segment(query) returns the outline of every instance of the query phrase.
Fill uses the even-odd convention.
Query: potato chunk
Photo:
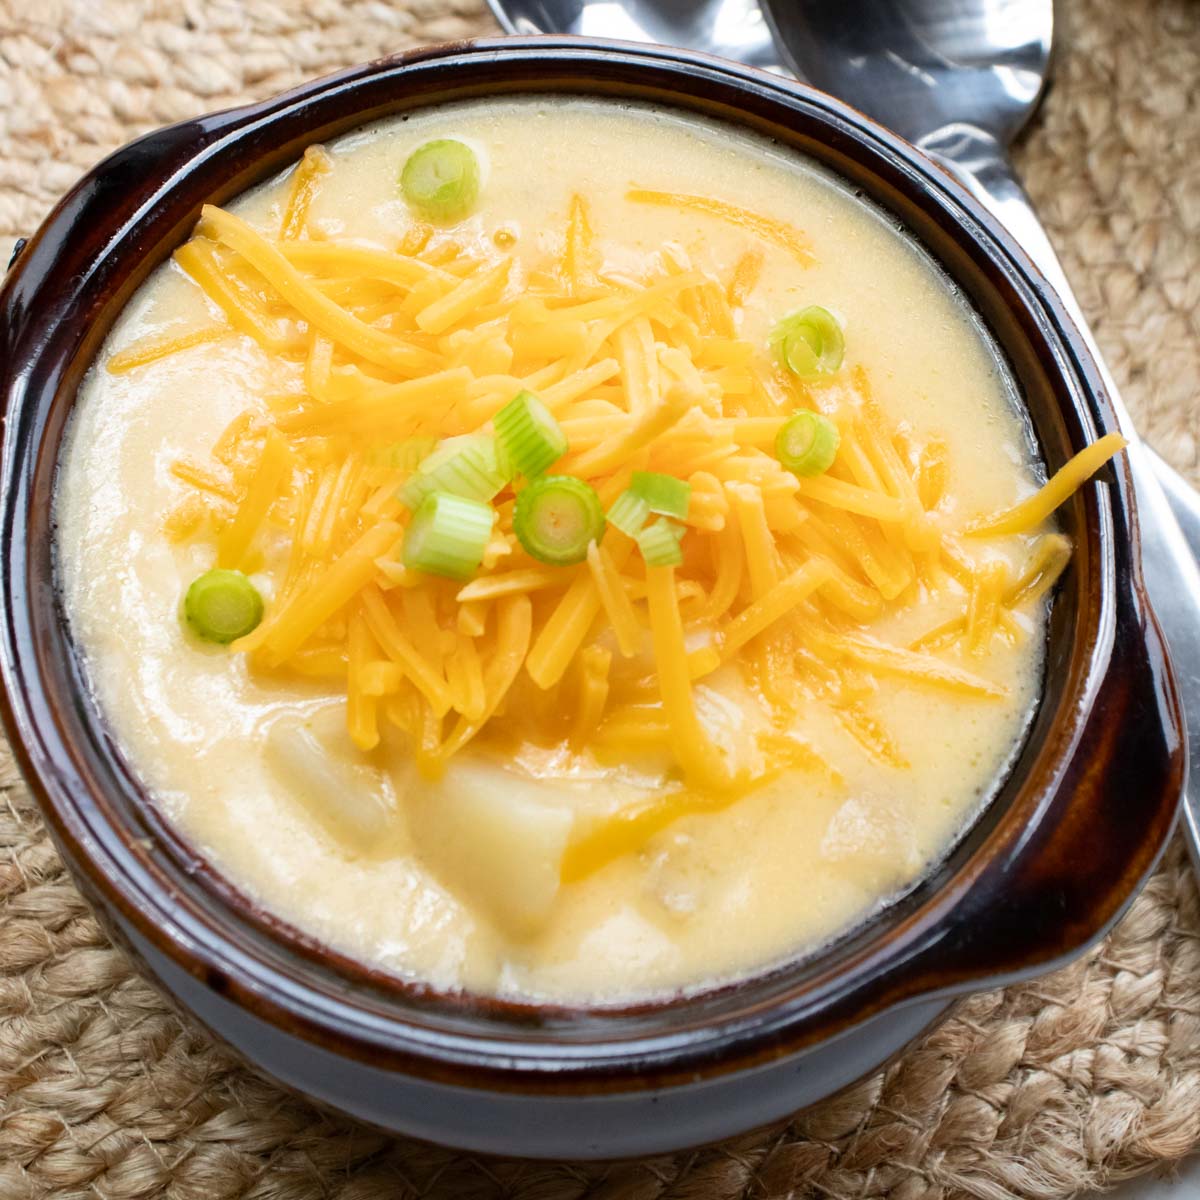
[[[464,763],[452,765],[438,785],[429,787],[410,805],[410,825],[417,851],[443,882],[507,935],[522,937],[534,933],[547,920],[559,891],[561,866],[575,816],[563,791],[519,776],[497,767]]]
[[[323,827],[350,850],[364,852],[375,848],[391,830],[397,813],[391,780],[385,771],[365,763],[362,755],[350,744],[340,720],[331,722],[318,713],[313,719],[285,717],[274,721],[266,735],[266,757],[273,770]]]

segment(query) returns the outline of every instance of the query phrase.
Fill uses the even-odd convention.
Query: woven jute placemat
[[[5,751],[0,766],[0,1200],[89,1197],[98,1200],[318,1200],[512,1197],[527,1200],[729,1200],[740,1198],[1059,1200],[1186,1155],[1200,1139],[1200,903],[1182,848],[1177,844],[1116,932],[1080,962],[1036,982],[972,997],[890,1068],[792,1120],[716,1148],[617,1166],[525,1163],[475,1158],[388,1137],[318,1111],[256,1077],[173,1013],[107,941],[69,880]],[[1200,4],[1195,0],[1074,0],[1066,5],[1058,81],[1018,160],[1131,407],[1154,444],[1197,482],[1195,422],[1200,412]],[[57,196],[102,155],[145,129],[278,90],[307,77],[424,42],[495,31],[478,0],[0,0],[0,247],[35,227]]]

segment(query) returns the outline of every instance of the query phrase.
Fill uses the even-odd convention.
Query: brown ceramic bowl
[[[131,292],[188,234],[204,201],[223,202],[294,160],[306,146],[392,113],[463,98],[513,93],[579,93],[651,102],[727,120],[813,157],[893,214],[943,266],[987,323],[1019,380],[1044,458],[1051,470],[1115,423],[1095,367],[1052,293],[1011,238],[959,187],[911,147],[828,96],[729,63],[677,51],[567,39],[515,39],[439,47],[353,69],[260,104],[173,126],[128,145],[84,177],[17,257],[0,295],[0,373],[6,424],[0,470],[3,606],[0,649],[8,731],[66,860],[113,930],[184,1005],[278,1080],[380,1125],[463,1147],[538,1156],[625,1156],[697,1143],[768,1121],[832,1091],[886,1058],[939,1012],[950,995],[1045,970],[1097,940],[1121,912],[1155,862],[1172,825],[1183,774],[1179,717],[1164,651],[1142,589],[1131,485],[1123,465],[1081,490],[1061,514],[1077,549],[1053,607],[1044,695],[1027,742],[996,800],[929,880],[818,955],[694,997],[608,1010],[542,1006],[440,992],[368,971],[252,907],[165,823],[128,766],[89,694],[56,597],[52,498],[59,445],[81,376]]]

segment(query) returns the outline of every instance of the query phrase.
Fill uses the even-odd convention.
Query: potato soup
[[[150,794],[187,838],[247,897],[319,940],[393,974],[450,989],[601,1005],[709,986],[815,950],[913,886],[949,849],[995,791],[1019,748],[1040,692],[1049,593],[1071,550],[1049,516],[1072,480],[1043,481],[1012,381],[976,316],[892,220],[797,154],[712,122],[617,102],[534,97],[463,104],[389,120],[309,151],[298,166],[220,209],[207,207],[192,239],[135,294],[83,384],[59,472],[57,549],[63,600],[100,708]]]

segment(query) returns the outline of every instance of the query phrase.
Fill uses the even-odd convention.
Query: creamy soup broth
[[[110,374],[107,359],[149,335],[200,327],[219,315],[189,276],[172,262],[158,269],[129,304],[83,384],[61,467],[57,506],[62,597],[102,710],[130,761],[170,819],[243,893],[304,931],[376,967],[452,989],[604,1003],[714,984],[817,947],[915,884],[981,809],[1015,753],[1039,694],[1045,615],[1042,600],[1016,614],[1019,634],[971,657],[960,644],[942,657],[1007,690],[1003,698],[975,699],[880,673],[865,704],[908,765],[881,763],[815,698],[796,724],[834,772],[797,766],[723,808],[683,816],[579,881],[560,883],[560,859],[581,819],[652,797],[664,782],[651,765],[606,766],[544,748],[503,754],[468,746],[436,781],[421,778],[399,738],[366,755],[345,737],[343,687],[322,681],[256,673],[226,648],[200,645],[178,619],[181,594],[212,561],[211,546],[165,538],[161,522],[185,490],[170,464],[182,458],[204,463],[220,431],[240,412],[302,383],[303,363],[280,363],[245,336],[201,343],[132,371]],[[332,162],[309,211],[307,236],[394,248],[414,221],[397,188],[398,170],[413,149],[434,136],[463,138],[484,164],[480,206],[455,234],[491,251],[497,234],[530,267],[558,251],[572,194],[585,193],[607,265],[633,275],[671,242],[726,278],[749,248],[763,253],[762,275],[740,314],[740,336],[762,343],[781,314],[815,301],[835,312],[846,330],[847,358],[866,369],[890,421],[945,440],[948,494],[937,518],[952,526],[1010,504],[1037,488],[1040,471],[1008,377],[977,321],[947,282],[889,219],[797,155],[728,128],[665,111],[583,100],[533,98],[463,104],[377,124],[328,145]],[[715,196],[789,223],[807,235],[814,261],[803,268],[784,249],[704,212],[629,202],[630,187]],[[871,636],[900,647],[963,610],[963,589],[950,586],[898,606],[870,627]],[[278,228],[289,183],[285,173],[228,206],[263,232]],[[711,689],[736,714],[754,709],[747,681],[725,668]],[[1027,538],[989,540],[988,553],[1018,573]],[[306,740],[293,755],[271,743],[281,720]],[[366,827],[340,813],[338,797],[371,810]],[[270,603],[272,548],[256,578]]]

